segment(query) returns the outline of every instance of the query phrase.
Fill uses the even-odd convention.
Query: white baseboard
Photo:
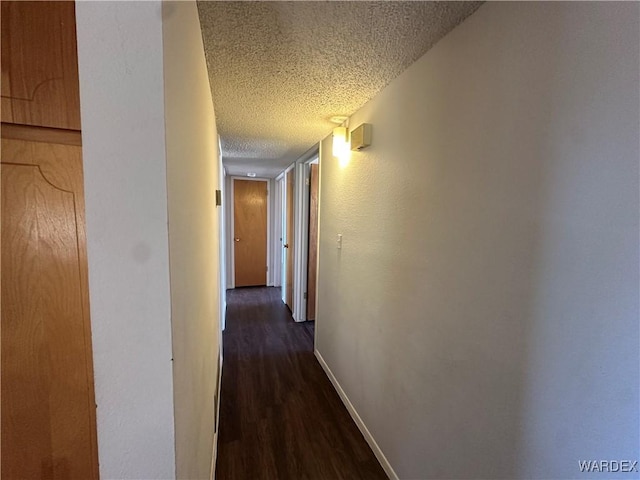
[[[399,480],[399,478],[388,461],[385,456],[347,396],[332,372],[317,349],[314,349],[314,354],[336,390],[345,406],[367,442],[386,473],[391,480]]]
[[[219,370],[218,374],[217,397],[217,402],[216,406],[215,419],[216,430],[214,433],[214,437],[212,455],[211,469],[210,474],[210,480],[215,480],[215,475],[217,456],[218,437],[219,427],[220,412],[221,396],[220,398],[222,376],[223,360],[222,347],[222,343],[221,346],[219,356]]]
[[[217,444],[218,436],[217,431],[214,435],[213,445],[212,458],[210,474],[210,480],[215,480],[216,461],[217,459]]]

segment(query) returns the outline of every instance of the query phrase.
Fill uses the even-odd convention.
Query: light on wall
[[[333,129],[333,156],[339,159],[340,165],[344,167],[349,162],[350,154],[350,146],[348,140],[348,129],[345,127],[337,127]]]

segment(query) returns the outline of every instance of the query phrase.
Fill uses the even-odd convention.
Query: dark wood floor
[[[365,480],[386,479],[386,475],[347,411],[313,353],[313,322],[295,323],[280,299],[280,288],[238,288],[228,292],[228,308],[224,344],[224,361],[221,391],[221,405],[216,480],[291,479]]]

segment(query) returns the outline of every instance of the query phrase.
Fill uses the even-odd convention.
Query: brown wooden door
[[[293,312],[294,285],[293,278],[294,240],[294,168],[285,174],[286,192],[286,219],[285,240],[286,262],[286,304]]]
[[[1,296],[1,475],[5,479],[68,478],[98,478],[97,453],[85,234],[81,147],[3,138],[1,166]]]
[[[307,320],[315,320],[316,308],[317,261],[318,233],[318,205],[319,183],[319,171],[318,164],[311,164],[310,173],[309,213],[308,266],[307,293]]]
[[[235,287],[266,285],[267,271],[267,181],[259,181],[241,180],[235,179],[234,184],[234,245]]]

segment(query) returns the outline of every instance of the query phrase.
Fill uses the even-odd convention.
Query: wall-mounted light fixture
[[[333,129],[333,156],[339,159],[341,166],[345,166],[349,162],[350,152],[350,148],[348,138],[348,131],[347,127],[337,127]]]
[[[358,151],[362,150],[371,145],[372,128],[372,124],[363,123],[358,127],[354,129],[350,132],[350,149],[353,151]]]

